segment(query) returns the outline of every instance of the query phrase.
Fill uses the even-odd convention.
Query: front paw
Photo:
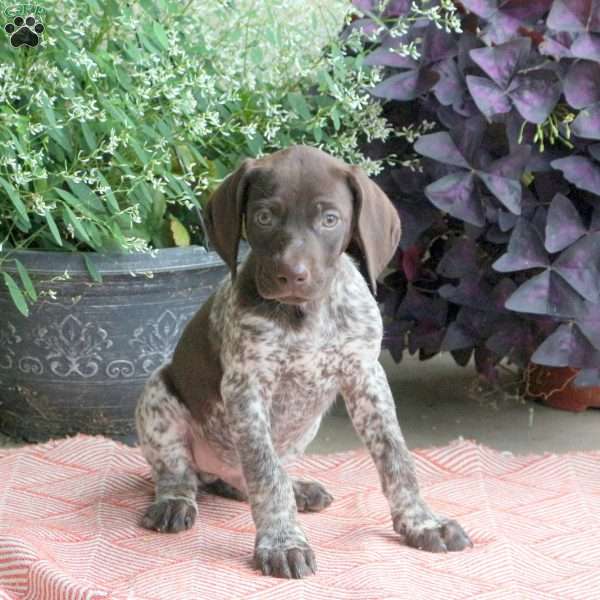
[[[141,524],[144,528],[163,532],[176,533],[191,528],[194,523],[197,512],[197,507],[195,501],[191,499],[183,497],[158,497],[148,508],[142,519]]]
[[[468,535],[457,521],[439,517],[431,516],[421,521],[414,521],[407,524],[401,517],[395,517],[393,529],[405,537],[407,545],[424,551],[435,552],[460,551],[473,545]]]
[[[328,507],[334,499],[320,483],[313,481],[293,480],[293,488],[298,512],[318,512]]]
[[[255,551],[255,560],[257,568],[261,570],[263,575],[269,575],[274,577],[299,579],[316,572],[316,562],[314,554],[303,535],[297,533],[280,531],[266,533],[258,536]]]

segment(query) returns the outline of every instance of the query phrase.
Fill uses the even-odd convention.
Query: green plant
[[[317,145],[372,172],[378,170],[378,163],[366,160],[359,150],[359,139],[385,139],[389,132],[378,106],[370,103],[367,89],[378,83],[378,70],[363,66],[363,54],[347,51],[353,40],[338,41],[339,29],[351,7],[345,0],[307,4],[302,0],[236,0],[187,1],[143,0],[132,4],[115,0],[59,0],[47,9],[40,46],[13,48],[6,37],[0,41],[0,251],[0,273],[11,258],[10,250],[22,248],[105,251],[147,251],[173,245],[205,242],[196,212],[216,185],[246,156],[257,156],[297,142]],[[20,284],[4,270],[3,278],[18,308],[27,314],[27,302],[35,300],[35,290],[24,269],[19,267]]]

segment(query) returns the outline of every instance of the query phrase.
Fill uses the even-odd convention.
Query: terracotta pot
[[[525,394],[530,398],[542,401],[547,405],[555,408],[577,412],[583,411],[590,407],[600,407],[600,387],[576,387],[572,382],[580,371],[569,367],[551,367],[531,363],[526,370],[525,383],[526,387]]]

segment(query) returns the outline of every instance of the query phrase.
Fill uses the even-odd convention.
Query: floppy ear
[[[204,213],[205,223],[208,236],[215,249],[230,269],[233,279],[236,276],[238,249],[242,228],[242,224],[249,174],[253,169],[255,161],[251,159],[246,159],[235,172],[229,175],[214,192],[210,198]]]
[[[376,293],[377,278],[383,271],[394,254],[401,236],[401,224],[397,211],[387,196],[378,185],[373,182],[361,168],[352,165],[349,169],[349,183],[354,195],[354,229],[352,235],[352,241],[358,246],[364,261],[372,291]]]

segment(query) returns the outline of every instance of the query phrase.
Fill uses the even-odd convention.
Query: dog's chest
[[[335,399],[339,386],[339,360],[340,348],[335,338],[326,339],[316,335],[311,338],[298,339],[282,348],[281,360],[272,389],[272,394],[268,401],[272,435],[275,446],[282,450],[289,445],[293,445],[312,426]]]

